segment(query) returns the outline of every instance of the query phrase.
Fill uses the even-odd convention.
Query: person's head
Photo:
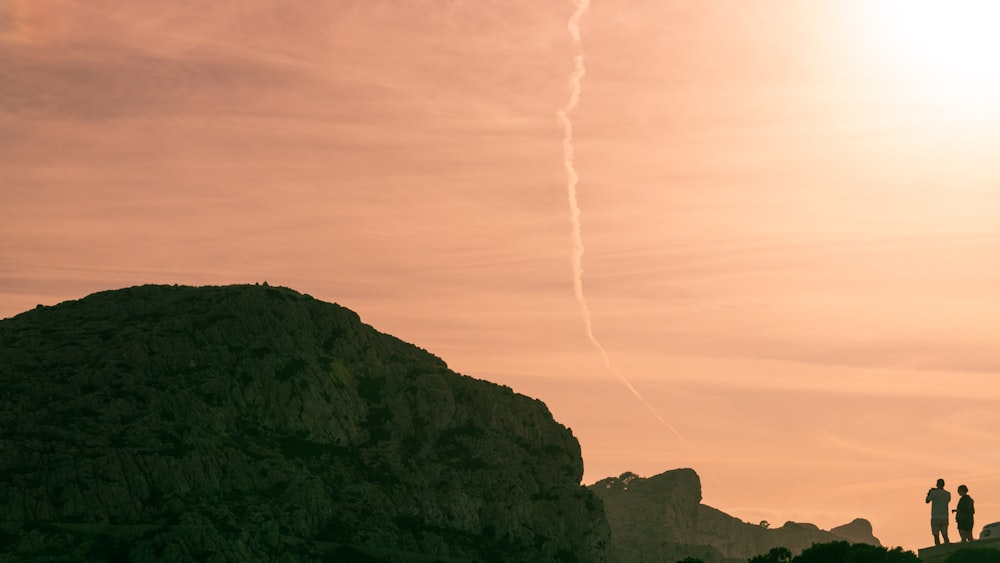
[[[945,486],[945,482],[944,479],[939,478],[936,483],[938,488],[942,488]]]
[[[963,484],[959,486],[957,490],[960,495],[965,495],[968,491],[968,490],[967,486]]]

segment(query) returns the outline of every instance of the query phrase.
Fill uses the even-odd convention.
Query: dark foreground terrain
[[[544,404],[500,386],[454,373],[437,356],[366,326],[348,309],[267,284],[223,287],[145,286],[99,293],[52,307],[40,307],[0,323],[0,561],[114,560],[147,561],[605,561],[610,532],[599,498],[581,484],[582,463],[579,445],[568,429],[554,421]]]

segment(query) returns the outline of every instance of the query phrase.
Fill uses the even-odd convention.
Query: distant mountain
[[[103,560],[156,561],[604,561],[609,532],[599,498],[580,485],[583,470],[579,444],[568,429],[554,421],[545,404],[501,386],[454,373],[438,357],[367,326],[351,310],[266,284],[222,287],[145,286],[106,292],[0,320],[0,561]]]
[[[609,559],[618,563],[644,562],[649,563],[673,563],[689,556],[710,563],[745,563],[748,558],[766,553],[773,547],[787,547],[795,554],[815,543],[846,540],[853,543],[865,543],[877,546],[881,543],[872,534],[872,525],[862,518],[828,531],[820,530],[816,525],[788,522],[776,529],[747,523],[701,503],[701,480],[693,469],[676,469],[646,479],[630,473],[604,479],[589,487],[603,500],[612,535]]]

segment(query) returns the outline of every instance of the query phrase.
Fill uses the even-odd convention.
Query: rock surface
[[[580,483],[583,471],[579,444],[568,429],[554,421],[544,404],[500,386],[454,373],[439,358],[362,323],[353,311],[288,290],[265,285],[216,287],[147,286],[104,292],[0,321],[0,560],[263,561],[355,560],[366,561],[604,561],[609,532],[600,500]]]
[[[779,528],[769,528],[747,523],[701,503],[701,480],[693,469],[676,469],[646,479],[629,473],[599,481],[589,487],[603,500],[612,535],[609,559],[618,563],[643,562],[673,563],[688,557],[700,559],[706,563],[743,562],[754,556],[764,554],[774,547],[786,547],[795,554],[815,543],[845,540],[879,546],[879,540],[873,536],[871,524],[862,519],[826,532],[813,525],[789,522]]]

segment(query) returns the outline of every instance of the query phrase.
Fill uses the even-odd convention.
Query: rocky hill
[[[702,497],[700,479],[693,469],[678,469],[647,478],[628,473],[599,481],[590,487],[603,501],[612,533],[610,560],[617,562],[673,563],[689,556],[710,563],[743,563],[753,556],[766,553],[773,547],[787,547],[794,554],[815,543],[846,540],[851,542],[880,545],[879,540],[873,536],[871,524],[862,518],[825,532],[814,525],[789,522],[778,528],[769,528],[747,523],[701,503]]]
[[[555,422],[544,404],[506,388],[451,372],[439,358],[366,325],[352,311],[287,289],[264,286],[203,287],[147,286],[104,292],[0,321],[0,561],[105,560],[156,561],[604,561],[609,532],[600,500],[583,486],[580,446],[567,428]]]

